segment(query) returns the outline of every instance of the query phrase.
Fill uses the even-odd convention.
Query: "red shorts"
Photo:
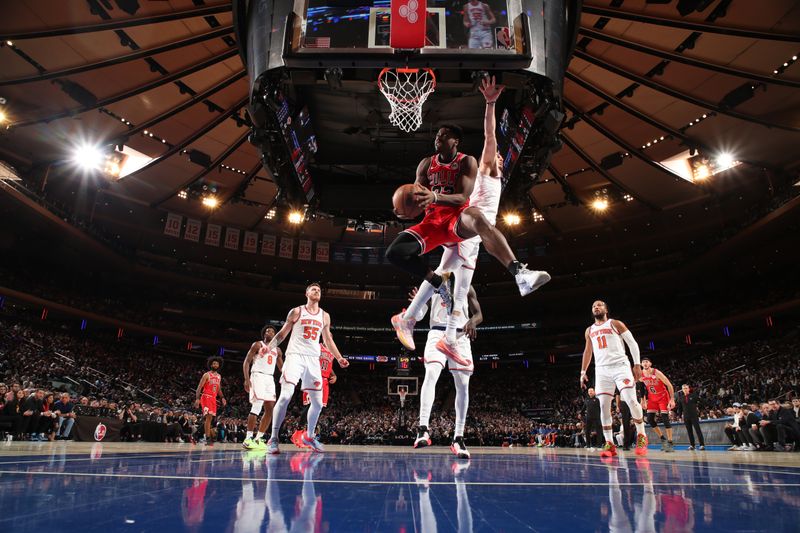
[[[647,413],[654,412],[667,412],[670,410],[668,408],[669,400],[668,396],[664,395],[647,397]]]
[[[216,417],[217,411],[217,403],[216,398],[209,395],[203,394],[200,401],[200,405],[203,415],[210,414]]]
[[[327,379],[323,379],[322,396],[323,407],[327,406],[329,395],[329,385]],[[303,405],[310,405],[310,399],[307,391],[303,391],[302,396]]]
[[[456,243],[465,240],[458,236],[455,231],[461,212],[469,207],[469,201],[463,205],[458,207],[444,206],[436,206],[428,210],[421,222],[405,230],[419,241],[422,247],[422,254],[427,253],[445,244]]]

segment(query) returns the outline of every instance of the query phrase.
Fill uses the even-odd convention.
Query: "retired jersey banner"
[[[264,255],[274,256],[276,251],[276,237],[272,235],[266,235],[266,234],[262,236],[261,254]]]
[[[311,261],[312,251],[312,241],[308,240],[300,240],[298,248],[298,259],[305,261]]]
[[[224,245],[225,249],[238,250],[239,245],[240,229],[227,227],[226,232]]]
[[[282,237],[280,242],[280,246],[279,257],[289,259],[293,258],[294,240],[291,238]]]
[[[249,253],[256,253],[257,249],[258,239],[258,233],[249,231],[245,231],[244,236],[243,251]]]
[[[201,227],[201,221],[194,219],[187,219],[184,235],[184,240],[189,240],[193,242],[199,242]]]
[[[330,248],[328,242],[318,242],[316,246],[316,262],[323,262],[328,263],[329,261]]]
[[[165,234],[174,237],[180,237],[181,225],[182,225],[183,217],[180,215],[172,213],[168,213],[166,220],[164,231]]]
[[[205,244],[213,246],[219,246],[221,237],[221,226],[216,224],[208,224],[206,228],[205,240]]]

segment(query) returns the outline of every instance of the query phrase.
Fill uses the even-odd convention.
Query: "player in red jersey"
[[[443,245],[454,244],[479,236],[486,250],[506,267],[514,277],[522,296],[529,294],[550,280],[550,275],[545,272],[529,270],[517,260],[503,235],[484,215],[480,209],[468,203],[474,188],[478,171],[478,164],[474,157],[459,152],[458,147],[462,137],[462,130],[456,125],[444,125],[438,130],[435,139],[436,154],[421,161],[417,168],[415,197],[419,206],[426,210],[421,222],[401,232],[386,250],[386,258],[394,265],[424,280],[417,289],[423,302],[435,292],[439,293],[448,308],[448,314],[463,307],[467,297],[467,290],[458,291],[460,301],[455,302],[453,296],[454,280],[451,272],[435,273],[421,256]],[[402,313],[392,318],[392,323],[402,343],[409,349],[413,349],[413,316]]]
[[[222,358],[217,356],[213,356],[208,359],[208,365],[209,371],[203,374],[196,391],[196,396],[195,407],[202,408],[204,419],[204,437],[206,444],[213,447],[213,438],[211,435],[211,423],[217,412],[217,396],[219,396],[224,407],[227,403],[223,395],[221,385],[221,375],[218,373],[222,366]]]
[[[337,377],[333,369],[334,355],[322,344],[320,344],[320,365],[322,381],[322,404],[323,408],[327,407],[329,395],[329,385],[336,383]],[[290,440],[299,448],[309,448],[302,441],[302,436],[303,430],[301,429],[294,432]],[[310,407],[311,401],[307,391],[303,391],[302,399],[304,407],[304,411],[301,415],[301,419],[307,417],[307,411]]]
[[[644,406],[647,411],[648,421],[650,425],[658,435],[661,441],[662,451],[667,452],[673,452],[673,433],[668,412],[675,407],[673,386],[668,378],[661,372],[653,367],[650,359],[645,357],[642,361],[643,371],[641,381],[645,384],[646,394],[644,401]],[[656,418],[658,413],[666,431],[666,438],[658,426]]]

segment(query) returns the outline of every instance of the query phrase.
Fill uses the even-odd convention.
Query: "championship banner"
[[[311,261],[312,251],[312,241],[308,240],[300,240],[298,248],[298,259],[305,261]]]
[[[244,238],[243,247],[243,251],[249,253],[256,253],[257,249],[258,239],[258,233],[249,231],[245,231]]]
[[[165,234],[174,237],[180,237],[180,233],[183,217],[180,215],[172,213],[168,213],[166,220],[164,231]]]
[[[72,432],[75,441],[94,442],[116,442],[120,441],[120,433],[123,426],[123,422],[115,418],[86,416],[77,416]]]
[[[322,262],[329,263],[329,257],[330,251],[328,242],[318,242],[316,248],[316,262]]]
[[[199,242],[201,227],[201,221],[194,219],[187,219],[186,228],[185,227],[184,238],[185,240],[189,240],[193,242]]]
[[[294,241],[292,238],[281,237],[280,246],[279,257],[284,258],[290,259],[293,257]]]
[[[261,255],[265,255],[274,256],[276,251],[276,237],[272,235],[268,235],[264,234],[262,237]]]
[[[226,228],[226,233],[224,247],[231,250],[238,250],[239,242],[240,230],[236,228],[231,228]]]
[[[221,226],[214,224],[207,224],[206,231],[205,240],[205,244],[218,247],[220,243],[221,233]]]

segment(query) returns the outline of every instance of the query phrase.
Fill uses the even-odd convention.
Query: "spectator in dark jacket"
[[[25,400],[22,413],[23,419],[22,427],[20,432],[24,434],[29,434],[31,440],[47,440],[44,436],[40,434],[39,430],[44,399],[44,391],[40,389],[31,393]]]
[[[591,387],[588,391],[589,397],[585,399],[584,403],[586,422],[585,426],[586,442],[587,447],[599,446],[603,438],[603,431],[600,416],[600,403],[595,394],[595,390]]]

